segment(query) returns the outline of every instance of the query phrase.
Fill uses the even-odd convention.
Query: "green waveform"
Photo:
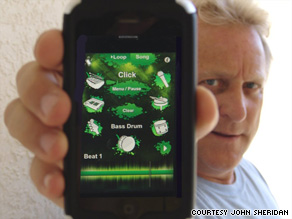
[[[103,181],[120,182],[124,182],[128,181],[135,182],[149,182],[149,179],[163,181],[161,182],[166,182],[173,179],[173,175],[107,175],[99,176],[96,175],[92,176],[81,176],[81,180],[90,181]]]
[[[173,170],[171,169],[158,169],[156,170],[113,170],[95,171],[81,171],[81,176],[105,176],[130,175],[169,175],[173,175]]]
[[[134,167],[128,168],[130,167],[117,167],[101,168],[91,167],[85,168],[81,170],[81,179],[90,180],[114,180],[112,179],[119,180],[140,180],[152,178],[155,179],[159,179],[164,180],[172,178],[174,173],[173,169],[165,166],[158,168],[157,167],[151,168],[142,167],[138,168]]]

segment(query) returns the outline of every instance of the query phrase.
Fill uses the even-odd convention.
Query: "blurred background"
[[[62,17],[65,7],[70,0],[0,0],[0,129],[0,219],[50,219],[61,219],[65,217],[62,209],[56,206],[39,194],[33,186],[29,177],[29,168],[33,155],[21,146],[19,142],[9,136],[3,120],[3,113],[7,104],[13,99],[17,97],[15,78],[18,70],[24,63],[33,60],[33,49],[35,42],[40,34],[49,29],[62,27]],[[245,157],[254,163],[266,179],[279,205],[279,209],[289,210],[290,216],[285,218],[292,218],[292,121],[291,117],[292,113],[292,73],[292,48],[291,44],[292,38],[291,30],[292,24],[292,7],[291,0],[260,0],[259,4],[270,13],[272,25],[269,41],[274,58],[266,88],[264,103],[259,131]]]
[[[273,60],[264,93],[264,100],[260,125],[257,134],[245,155],[246,158],[254,163],[266,180],[279,205],[280,209],[289,210],[289,216],[284,218],[292,218],[292,116],[292,33],[292,0],[260,0],[259,3],[262,8],[269,12],[272,26],[268,40],[270,46],[273,54]]]

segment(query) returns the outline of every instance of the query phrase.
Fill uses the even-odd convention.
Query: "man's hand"
[[[24,65],[17,74],[17,86],[19,98],[11,102],[7,107],[5,113],[5,123],[11,135],[20,141],[24,146],[36,155],[32,163],[30,172],[32,180],[40,193],[48,198],[61,207],[65,206],[63,194],[65,186],[63,174],[63,161],[68,149],[68,141],[62,129],[62,127],[68,118],[71,110],[71,103],[68,95],[62,89],[63,79],[62,72],[63,68],[62,63],[64,51],[63,41],[61,32],[57,30],[52,30],[41,35],[35,46],[35,55],[36,61]],[[213,95],[206,89],[199,86],[197,89],[197,113],[196,136],[196,141],[203,137],[215,127],[218,119],[218,115],[216,101]]]
[[[64,180],[62,172],[62,161],[66,154],[68,149],[68,142],[66,137],[62,130],[62,126],[66,121],[70,113],[71,105],[69,97],[62,89],[62,72],[63,44],[62,35],[60,31],[53,30],[45,33],[39,39],[35,48],[35,53],[36,61],[24,65],[17,74],[17,86],[19,98],[11,102],[7,107],[5,113],[5,122],[11,135],[17,139],[27,148],[35,154],[31,167],[31,177],[40,193],[44,195],[62,207],[63,203]]]

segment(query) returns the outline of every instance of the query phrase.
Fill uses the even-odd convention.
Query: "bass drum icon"
[[[118,144],[119,148],[126,152],[130,152],[131,151],[135,148],[136,144],[135,140],[134,138],[130,136],[125,136],[125,135],[121,137],[120,138],[118,142]]]

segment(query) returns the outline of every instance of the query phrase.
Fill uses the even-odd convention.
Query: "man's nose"
[[[227,117],[229,117],[232,121],[237,122],[241,122],[245,120],[247,115],[247,101],[245,97],[244,92],[241,88],[237,88],[235,89],[231,89],[225,92],[225,94],[221,96],[220,100],[219,107],[220,116]]]

